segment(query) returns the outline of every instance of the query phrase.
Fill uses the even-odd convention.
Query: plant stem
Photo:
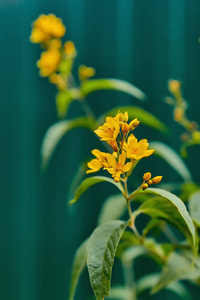
[[[124,277],[125,284],[125,288],[126,288],[128,292],[128,296],[126,300],[137,300],[137,291],[135,281],[135,279],[133,267],[133,263],[131,262],[126,262],[122,260],[122,265]]]

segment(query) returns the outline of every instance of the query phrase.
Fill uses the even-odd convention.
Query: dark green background
[[[199,121],[200,51],[200,45],[198,41],[200,34],[200,2],[196,0],[87,0],[0,0],[1,63],[0,67],[1,83],[0,91],[1,95],[1,169],[0,232],[0,300],[63,300],[68,298],[70,270],[75,249],[93,231],[102,202],[113,190],[107,185],[92,189],[86,193],[74,207],[68,207],[67,198],[70,183],[81,161],[89,157],[91,149],[100,145],[96,138],[85,130],[75,130],[67,135],[59,145],[47,171],[44,175],[40,170],[40,148],[44,134],[48,127],[57,121],[54,98],[55,90],[46,79],[39,78],[36,63],[41,51],[38,45],[34,45],[29,42],[31,23],[42,13],[53,13],[62,18],[67,28],[66,38],[74,41],[79,54],[75,66],[75,71],[79,63],[94,66],[98,77],[114,77],[126,80],[136,85],[148,95],[148,102],[142,105],[135,99],[123,94],[109,91],[96,93],[88,98],[97,116],[115,105],[130,104],[139,105],[158,116],[174,130],[168,140],[154,130],[142,126],[138,130],[139,138],[158,139],[166,142],[178,151],[179,147],[178,135],[183,131],[172,120],[171,108],[164,103],[163,99],[167,94],[167,82],[169,78],[181,79],[184,83],[183,89],[184,95],[190,102],[189,114],[192,119]],[[159,160],[154,161],[149,158],[141,167],[143,173],[151,168],[155,175],[163,174],[166,181],[181,180],[170,168]],[[78,300],[86,300],[93,295],[85,272],[79,287]],[[190,157],[187,162],[194,175],[194,179],[199,182],[199,168],[195,168],[199,158],[199,149],[195,148],[190,151]],[[82,113],[78,105],[73,105],[69,112],[69,118]],[[142,261],[138,272],[145,273],[146,265]],[[120,266],[114,281],[120,281]],[[169,299],[170,295],[163,294],[162,299]]]

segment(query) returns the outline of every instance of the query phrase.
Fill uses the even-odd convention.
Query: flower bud
[[[126,132],[125,133],[129,131],[130,129],[128,124],[127,123],[123,123],[122,126],[122,132]]]
[[[144,181],[148,181],[151,177],[151,173],[149,172],[148,172],[143,175],[143,179]]]
[[[162,179],[162,176],[157,176],[153,178],[152,177],[152,182],[155,184],[159,183]]]
[[[141,122],[136,119],[138,118],[135,118],[135,119],[131,121],[129,125],[130,129],[131,130],[135,129],[139,124]]]
[[[174,94],[176,94],[180,92],[180,89],[181,85],[180,81],[174,80],[169,80],[168,83],[168,87],[170,92]]]
[[[154,184],[153,183],[153,181],[152,180],[148,180],[147,184],[150,185]]]
[[[148,184],[147,183],[143,183],[141,186],[142,190],[144,190],[148,188]]]
[[[183,115],[183,110],[180,108],[175,108],[174,111],[174,120],[178,122],[182,119]]]

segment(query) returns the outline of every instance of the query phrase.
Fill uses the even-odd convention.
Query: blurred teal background
[[[143,126],[138,130],[139,138],[145,137],[151,140],[161,139],[178,151],[179,147],[178,137],[183,130],[173,122],[171,108],[164,103],[164,96],[168,95],[167,80],[171,78],[182,80],[184,96],[190,103],[189,113],[191,118],[199,122],[200,100],[200,45],[198,41],[200,34],[200,2],[196,0],[85,0],[0,0],[0,11],[1,45],[0,49],[1,95],[1,161],[0,240],[0,300],[63,300],[68,298],[71,265],[75,250],[85,238],[89,236],[95,227],[98,214],[103,200],[111,193],[115,191],[106,184],[88,191],[74,207],[68,207],[67,202],[69,187],[81,161],[89,157],[91,149],[100,146],[99,140],[85,130],[75,130],[67,135],[58,146],[46,173],[40,171],[40,148],[43,137],[48,127],[57,121],[54,97],[56,92],[46,79],[39,78],[36,66],[41,51],[38,45],[34,45],[29,42],[32,21],[41,13],[53,13],[62,18],[67,28],[66,39],[74,40],[78,53],[75,68],[83,63],[96,69],[96,77],[112,77],[126,80],[136,85],[148,95],[148,102],[142,103],[124,94],[110,91],[94,93],[88,98],[97,116],[116,105],[139,105],[156,115],[173,129],[171,136],[167,139],[156,131]],[[163,161],[148,158],[149,166],[155,174],[162,173],[166,181],[181,180]],[[92,295],[86,271],[81,279],[76,299],[83,300],[89,299]],[[198,159],[199,148],[194,147],[190,152],[190,158],[186,161],[193,173],[195,181],[199,182],[199,168],[194,168]],[[81,114],[80,106],[73,104],[69,112],[70,118]],[[148,262],[141,262],[137,274],[145,273]],[[118,283],[122,277],[119,266],[113,280]],[[170,294],[162,293],[162,299],[177,299]],[[143,172],[148,171],[143,163]],[[159,299],[159,295],[150,299]]]

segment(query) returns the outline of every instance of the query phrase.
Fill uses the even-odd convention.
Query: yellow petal
[[[112,154],[108,154],[107,156],[107,160],[110,166],[114,168],[116,167],[116,163],[117,163],[113,155]]]
[[[122,170],[124,173],[129,171],[130,170],[132,166],[132,162],[130,162],[126,163],[123,167]]]

